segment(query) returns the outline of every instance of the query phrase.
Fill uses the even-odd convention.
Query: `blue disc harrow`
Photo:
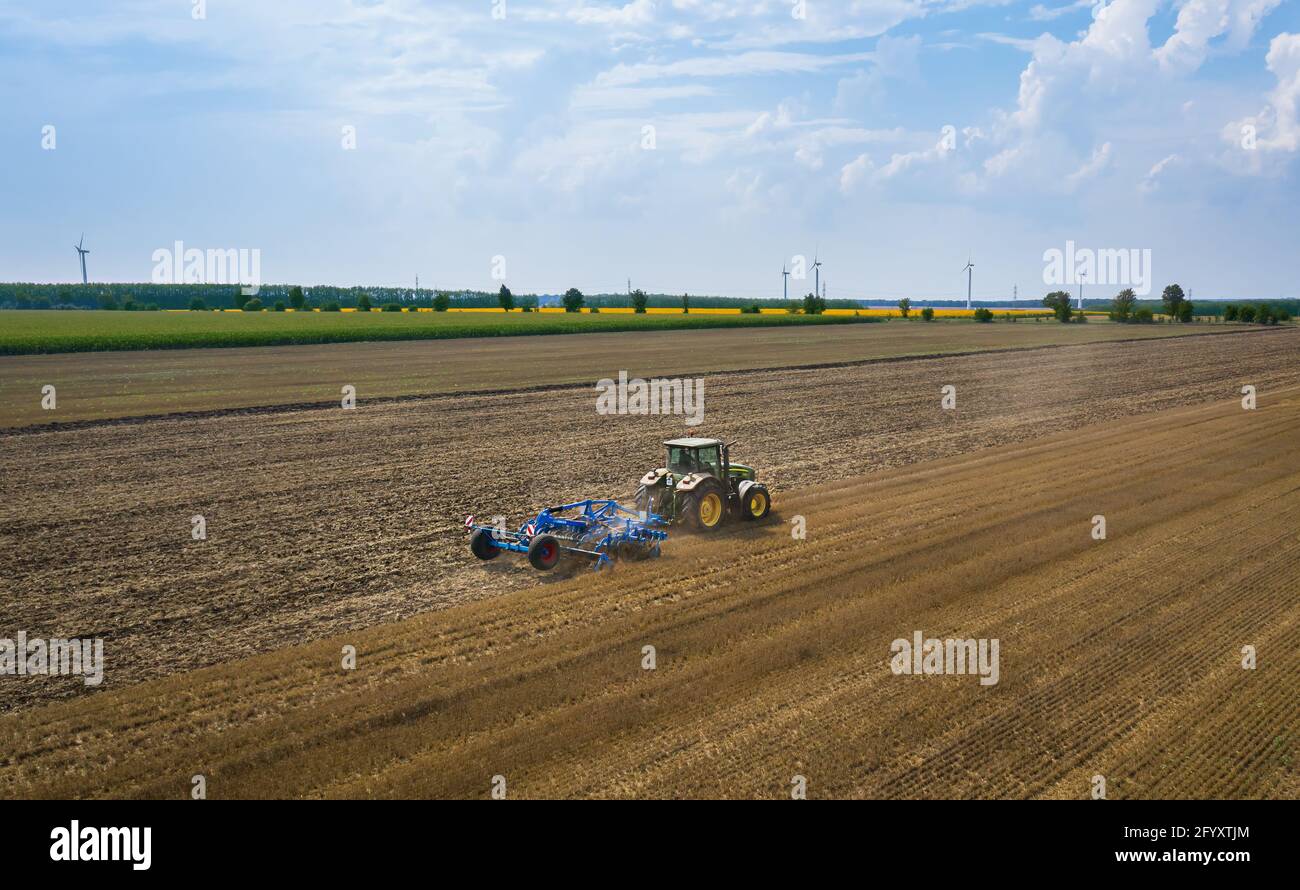
[[[465,527],[470,536],[470,548],[476,557],[485,560],[494,558],[504,551],[526,554],[533,567],[544,571],[553,569],[563,557],[588,560],[595,571],[607,567],[616,559],[634,560],[657,557],[666,538],[668,521],[661,515],[630,510],[611,500],[584,500],[546,508],[513,532],[502,526],[479,524],[472,515],[466,518]]]

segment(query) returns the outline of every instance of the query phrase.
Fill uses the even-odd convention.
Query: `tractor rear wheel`
[[[542,571],[548,571],[554,568],[560,559],[561,551],[559,542],[553,535],[540,535],[531,541],[528,551],[528,560],[533,567]]]
[[[767,489],[752,486],[746,491],[744,502],[742,506],[742,515],[744,519],[754,521],[760,520],[766,517],[770,511],[770,497]]]
[[[478,529],[472,535],[470,541],[470,548],[473,554],[480,560],[490,560],[499,555],[501,551],[496,545],[490,533],[485,529]]]
[[[686,495],[683,504],[683,513],[690,526],[701,531],[714,531],[722,525],[726,510],[726,502],[719,485],[704,483],[700,487]]]

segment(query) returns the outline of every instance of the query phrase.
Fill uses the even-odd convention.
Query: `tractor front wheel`
[[[561,551],[559,541],[552,535],[541,535],[531,541],[528,551],[528,560],[533,567],[541,571],[548,571],[554,568],[560,559]]]
[[[725,501],[719,487],[715,485],[707,485],[685,496],[683,512],[689,524],[694,528],[701,531],[713,531],[719,528],[722,524],[726,509]]]
[[[770,511],[770,497],[767,489],[752,486],[746,491],[741,515],[747,520],[756,521],[765,518]]]

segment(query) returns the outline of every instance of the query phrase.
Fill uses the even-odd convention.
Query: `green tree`
[[[247,300],[242,307],[243,311],[248,312],[261,311],[263,307],[262,303],[259,299],[254,297]]]
[[[234,307],[242,310],[250,298],[250,296],[244,293],[242,286],[237,286],[236,294],[234,296]]]
[[[1179,303],[1177,318],[1180,323],[1190,323],[1193,319],[1193,305],[1190,301],[1184,300]]]
[[[499,304],[507,313],[513,309],[515,304],[513,295],[507,286],[502,284],[497,295]]]
[[[207,308],[203,298],[195,296],[197,297],[192,298],[189,305],[189,309],[192,311],[203,311]]]
[[[582,292],[575,288],[569,288],[563,296],[562,300],[566,312],[571,313],[575,313],[579,312],[583,305],[584,299]]]
[[[292,308],[296,310],[302,309],[305,303],[305,297],[302,288],[296,285],[289,290],[289,303]]]
[[[682,296],[682,308],[683,314],[689,314],[689,295],[685,293]]]
[[[115,310],[120,309],[117,300],[110,293],[106,295],[102,295],[99,299],[99,307],[104,310]]]
[[[1042,304],[1052,310],[1058,321],[1065,322],[1070,321],[1073,311],[1071,306],[1069,293],[1064,291],[1053,291],[1043,298]]]
[[[899,300],[898,305],[901,317],[905,319],[909,317],[911,306],[910,298],[905,297]]]
[[[361,312],[369,312],[372,307],[370,298],[367,293],[363,293],[357,298],[356,305],[357,310]]]
[[[1181,305],[1185,299],[1184,293],[1181,287],[1176,283],[1165,287],[1162,294],[1163,308],[1163,312],[1168,316],[1175,319],[1181,318],[1180,311]]]
[[[924,322],[931,322],[934,318],[934,308],[926,306],[921,309],[921,317]]]
[[[432,306],[435,312],[446,312],[450,305],[450,296],[444,292],[436,293],[432,302]]]
[[[803,310],[805,315],[819,315],[825,310],[825,302],[824,298],[810,292],[803,299]]]
[[[280,312],[284,312],[286,308],[286,304],[281,300],[277,300],[273,306],[273,311]]]
[[[1136,293],[1130,288],[1126,288],[1118,293],[1113,300],[1110,315],[1111,320],[1121,322],[1127,322],[1131,320],[1136,304]]]
[[[635,314],[646,314],[647,296],[643,290],[638,288],[631,293],[631,301]]]
[[[1223,315],[1224,321],[1228,322],[1237,321],[1239,314],[1239,307],[1234,303],[1229,303],[1224,308]]]
[[[974,310],[973,317],[976,322],[983,323],[989,323],[993,321],[994,315],[992,311],[985,307],[979,307]]]

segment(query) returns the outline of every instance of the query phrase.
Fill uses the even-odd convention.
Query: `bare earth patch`
[[[245,656],[548,582],[518,564],[481,566],[467,552],[461,524],[465,514],[505,513],[514,524],[542,505],[585,497],[628,496],[641,472],[661,461],[660,439],[685,431],[678,418],[606,417],[594,414],[594,390],[557,389],[486,397],[442,396],[400,403],[177,420],[0,435],[0,544],[4,557],[5,596],[0,635],[105,637],[109,689]],[[783,510],[783,491],[960,454],[1111,419],[1188,404],[1235,403],[1242,383],[1257,385],[1264,405],[1278,388],[1300,383],[1300,333],[1294,330],[1227,337],[1193,338],[888,363],[822,370],[713,375],[706,379],[706,422],[693,431],[740,441],[735,454],[773,483],[777,508]],[[0,682],[0,704],[8,710],[87,691],[79,682]],[[958,388],[958,410],[940,411],[939,389],[950,383]],[[1075,461],[1070,473],[1084,480],[1087,452],[1061,445]],[[209,539],[200,543],[190,538],[191,516],[205,516]]]

